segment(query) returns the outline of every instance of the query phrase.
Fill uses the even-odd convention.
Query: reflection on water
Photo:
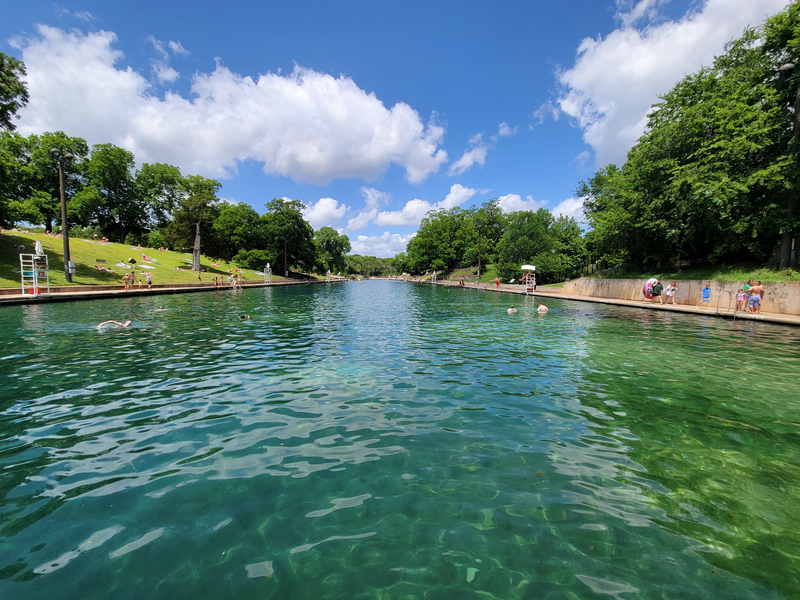
[[[795,384],[799,356],[798,331],[775,326],[552,300],[548,315],[537,315],[534,300],[395,282],[370,282],[3,308],[0,329],[0,595],[4,598],[195,598],[199,597],[362,598],[386,597],[593,598],[597,597],[780,598],[795,595],[800,550],[799,458],[800,396]],[[134,327],[98,332],[97,322],[132,319]],[[520,312],[506,314],[510,301]]]

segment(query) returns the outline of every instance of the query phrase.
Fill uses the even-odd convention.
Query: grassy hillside
[[[154,284],[197,283],[197,273],[191,270],[191,254],[134,247],[114,243],[102,244],[78,238],[70,239],[70,257],[76,264],[76,273],[73,277],[73,285],[122,285],[121,277],[126,273],[135,272],[137,280],[144,280],[144,274],[149,270]],[[18,288],[20,284],[18,245],[25,245],[24,253],[33,253],[36,240],[41,241],[49,261],[51,286],[66,285],[63,260],[63,239],[39,234],[27,234],[4,230],[0,236],[0,288]],[[222,261],[217,261],[201,256],[201,266],[210,271],[201,273],[202,282],[210,283],[215,276],[226,276],[237,267],[233,264]],[[245,270],[241,274],[246,281],[261,281],[264,277],[257,276],[253,270]],[[116,265],[120,262],[126,262],[131,258],[137,259],[136,269],[126,269]],[[143,253],[161,264],[145,263],[139,256]],[[94,267],[103,265],[111,269],[112,273],[98,271]],[[282,277],[273,276],[273,281],[283,281]],[[152,269],[143,269],[142,265],[152,266]],[[97,263],[98,259],[104,259],[106,263]],[[181,271],[173,270],[176,268],[186,269]]]

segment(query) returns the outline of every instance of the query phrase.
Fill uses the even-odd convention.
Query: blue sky
[[[787,0],[618,0],[403,2],[306,1],[217,3],[143,0],[138,2],[7,2],[0,23],[0,51],[25,59],[31,100],[17,126],[22,135],[60,130],[93,143],[115,143],[134,152],[138,162],[166,162],[222,182],[221,198],[248,203],[260,212],[272,197],[299,198],[309,207],[306,216],[316,229],[330,225],[349,236],[355,253],[390,256],[402,251],[428,209],[476,205],[498,197],[505,211],[541,208],[582,218],[579,202],[572,196],[577,184],[607,162],[623,163],[625,154],[641,133],[648,108],[681,77],[712,61],[727,41],[785,7]]]

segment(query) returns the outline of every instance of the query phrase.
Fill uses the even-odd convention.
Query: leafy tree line
[[[480,260],[480,265],[495,264],[500,277],[506,280],[517,279],[521,276],[521,265],[527,263],[536,264],[538,280],[545,283],[562,280],[577,274],[589,259],[580,226],[574,218],[563,216],[556,218],[547,210],[513,212],[507,215],[503,214],[496,199],[492,199],[481,206],[464,209],[458,207],[448,210],[431,211],[423,220],[417,233],[409,242],[405,253],[398,254],[393,260],[394,272],[417,274],[428,271],[448,272],[463,268],[476,268]]]
[[[652,108],[645,133],[630,151],[622,168],[612,164],[602,168],[578,188],[591,229],[586,244],[595,255],[611,263],[630,262],[640,267],[655,268],[688,259],[712,263],[768,259],[777,243],[783,239],[781,268],[788,266],[788,250],[797,224],[794,203],[800,181],[798,137],[800,129],[800,2],[794,2],[785,10],[728,44],[724,54],[716,58],[713,65],[685,77]]]

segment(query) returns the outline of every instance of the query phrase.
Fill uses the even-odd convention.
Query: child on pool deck
[[[703,308],[709,309],[710,305],[711,293],[710,283],[706,283],[705,287],[702,290],[702,297],[700,302],[696,306],[696,308],[701,308],[701,304]]]
[[[736,305],[735,312],[739,312],[745,310],[746,310],[747,296],[743,289],[740,288],[737,292],[736,299]]]

